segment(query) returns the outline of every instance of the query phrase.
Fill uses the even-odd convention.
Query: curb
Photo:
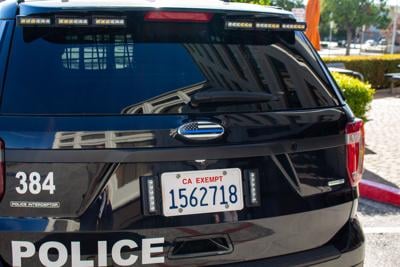
[[[373,200],[379,202],[389,204],[400,207],[400,189],[379,183],[364,179],[360,182],[359,187],[361,197],[362,197]]]

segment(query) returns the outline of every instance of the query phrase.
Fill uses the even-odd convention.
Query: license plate
[[[242,177],[240,168],[231,168],[229,169],[219,169],[199,171],[173,172],[163,173],[161,177],[163,212],[164,216],[177,216],[195,214],[209,213],[230,211],[234,211],[243,209],[243,200]]]

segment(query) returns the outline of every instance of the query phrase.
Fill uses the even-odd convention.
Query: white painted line
[[[393,234],[400,234],[400,226],[394,227],[363,227],[364,233],[367,234],[382,234],[386,233]]]

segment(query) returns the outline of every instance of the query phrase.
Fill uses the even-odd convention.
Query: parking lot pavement
[[[400,143],[398,139],[400,131],[400,98],[398,95],[394,95],[384,92],[377,92],[367,116],[369,120],[365,125],[366,139],[365,172],[363,178],[395,187],[400,188],[400,158],[398,154],[400,150]]]
[[[361,198],[359,206],[359,213],[358,215],[363,226],[366,238],[366,250],[365,267],[371,267],[381,266],[384,267],[400,266],[400,208],[390,206],[367,200]]]

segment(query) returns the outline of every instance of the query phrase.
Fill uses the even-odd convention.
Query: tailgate
[[[305,26],[286,19],[269,31],[259,28],[253,19],[262,19],[262,28],[270,25],[270,16],[254,16],[251,22],[236,21],[239,16],[225,13],[196,13],[189,24],[181,21],[189,18],[187,13],[131,12],[117,13],[96,11],[92,13],[61,13],[19,17],[15,28],[0,110],[0,136],[4,144],[5,192],[0,203],[1,256],[9,263],[18,266],[21,260],[33,266],[48,263],[102,265],[123,265],[161,263],[172,265],[202,265],[270,257],[318,247],[329,241],[348,220],[356,194],[349,181],[346,166],[346,127],[349,117],[334,86],[307,43],[303,34],[289,29]],[[42,27],[32,27],[31,23],[49,23]],[[35,69],[20,62],[34,62]],[[108,27],[96,27],[97,20]],[[275,27],[287,27],[284,31]]]

